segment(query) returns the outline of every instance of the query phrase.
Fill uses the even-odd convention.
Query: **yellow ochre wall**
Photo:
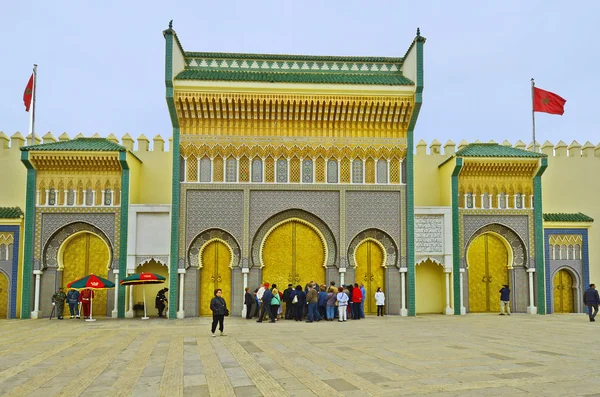
[[[20,160],[21,153],[20,148],[26,143],[20,133],[13,134],[11,141],[0,131],[0,206],[5,207],[12,207],[19,206],[25,212],[26,180],[27,170]]]

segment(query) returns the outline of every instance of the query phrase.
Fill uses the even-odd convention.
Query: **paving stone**
[[[335,390],[340,391],[358,390],[358,388],[350,383],[344,380],[345,379],[341,379],[337,378],[339,379],[334,379],[324,380],[325,384],[326,383],[335,389]]]

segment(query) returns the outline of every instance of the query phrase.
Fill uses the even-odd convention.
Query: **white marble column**
[[[453,314],[453,310],[451,306],[450,305],[450,289],[451,283],[450,281],[451,277],[451,273],[452,269],[444,268],[445,278],[446,288],[445,292],[446,292],[445,296],[446,300],[445,315],[451,315]]]
[[[111,315],[112,318],[118,318],[118,301],[119,281],[119,270],[117,269],[113,269],[114,279],[115,288],[114,289],[114,306]]]
[[[64,194],[63,198],[64,198],[63,202],[63,206],[67,206],[68,196],[68,190],[64,190],[63,193],[64,191],[63,195]]]
[[[243,296],[242,303],[242,310],[241,314],[242,318],[246,318],[247,310],[245,303],[245,290],[248,286],[248,280],[249,268],[242,268],[243,280],[244,295],[243,293],[242,296]]]
[[[399,270],[401,274],[401,285],[402,289],[401,298],[401,304],[400,315],[403,316],[408,316],[408,311],[406,307],[406,274],[408,269],[405,267],[401,267]]]
[[[527,270],[529,281],[529,305],[527,308],[527,313],[530,314],[537,314],[537,308],[534,304],[534,283],[533,276],[535,272],[536,268],[528,268]]]
[[[465,315],[466,313],[466,309],[464,306],[464,297],[463,290],[464,292],[463,281],[465,269],[461,267],[460,272],[460,292],[459,290],[460,298],[460,311],[461,315]]]
[[[340,276],[340,286],[343,286],[345,282],[345,276],[346,268],[340,268],[338,269]]]
[[[129,291],[129,296],[128,309],[124,316],[127,318],[132,318],[134,317],[133,304],[133,289],[131,285],[127,287]],[[129,275],[133,274],[136,271],[129,269],[128,272]]]
[[[87,205],[87,191],[85,188],[83,191],[83,198],[82,205],[85,206]]]
[[[36,205],[40,206],[40,191],[38,190],[36,190]]]
[[[105,204],[106,190],[102,190],[101,193],[102,191],[101,204],[99,205],[104,206]]]
[[[40,270],[33,270],[33,274],[35,275],[35,279],[34,302],[34,310],[31,314],[31,318],[33,319],[37,319],[41,317],[41,313],[39,309],[40,296],[41,276],[44,273]]]
[[[45,203],[44,203],[47,207],[49,204],[49,193],[50,193],[49,189],[47,191],[46,189],[45,199]]]
[[[176,315],[178,319],[182,319],[185,318],[184,307],[184,286],[186,269],[178,269],[179,279],[179,307],[178,305],[179,310],[178,310]]]

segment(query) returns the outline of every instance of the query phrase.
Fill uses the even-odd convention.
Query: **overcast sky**
[[[56,137],[65,131],[72,137],[81,132],[88,137],[94,133],[139,136],[172,135],[165,99],[164,72],[164,40],[162,33],[171,18],[185,51],[240,52],[333,55],[403,56],[419,26],[425,38],[425,82],[423,105],[415,132],[416,140],[462,140],[531,141],[531,105],[530,78],[535,78],[536,86],[556,93],[567,100],[564,116],[536,113],[537,140],[556,143],[560,140],[599,143],[598,108],[594,98],[599,91],[600,37],[600,1],[565,2],[556,0],[534,1],[323,1],[120,1],[3,1],[0,28],[3,39],[0,73],[0,130],[11,136],[15,131],[27,132],[29,120],[21,98],[34,62],[38,64],[37,135],[51,131]]]

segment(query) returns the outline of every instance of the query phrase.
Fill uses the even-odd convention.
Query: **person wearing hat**
[[[284,318],[287,319],[292,319],[294,315],[293,312],[292,296],[293,288],[292,284],[288,284],[287,289],[284,290],[283,295],[283,301],[285,304],[285,313]]]
[[[64,292],[64,288],[60,287],[58,292],[55,293],[52,297],[52,303],[56,310],[56,313],[57,319],[62,320],[63,318],[63,314],[65,302],[67,298],[67,296]]]
[[[157,294],[155,301],[155,306],[158,310],[158,317],[166,317],[164,316],[163,315],[163,311],[166,307],[165,303],[169,302],[168,301],[165,295],[166,292],[168,292],[168,288],[165,288],[160,290]]]
[[[505,307],[506,309],[506,313],[507,315],[511,315],[509,302],[510,300],[510,291],[509,286],[505,284],[501,290],[499,291],[500,295],[500,315],[504,315],[505,313]]]

